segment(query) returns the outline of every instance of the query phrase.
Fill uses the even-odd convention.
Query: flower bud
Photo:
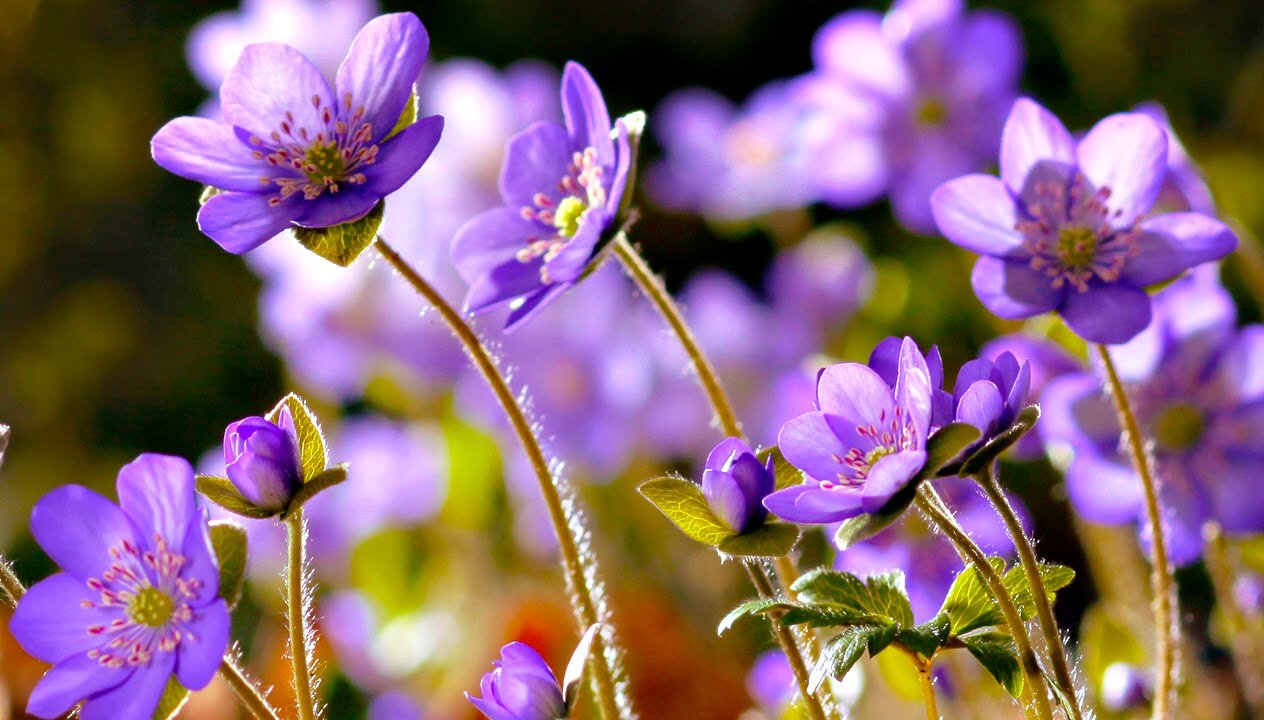
[[[281,511],[287,508],[294,494],[303,483],[297,434],[292,416],[288,408],[282,408],[276,424],[257,416],[249,417],[230,424],[224,432],[224,457],[228,478],[245,499],[257,507],[268,510]]]
[[[702,489],[712,512],[734,532],[741,534],[757,528],[766,518],[768,514],[762,503],[763,499],[775,490],[773,458],[769,457],[766,465],[760,462],[751,448],[739,438],[731,437],[720,442],[707,457],[702,480]]]
[[[483,676],[480,687],[482,698],[466,694],[471,703],[490,720],[557,720],[567,717],[568,712],[561,688],[551,669],[535,650],[520,641],[503,646],[500,660],[494,662],[494,669]]]

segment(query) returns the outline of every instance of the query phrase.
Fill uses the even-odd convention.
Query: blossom
[[[1167,173],[1155,202],[1155,212],[1179,212],[1192,211],[1210,215],[1216,214],[1213,200],[1209,189],[1200,171],[1180,141],[1171,125],[1165,109],[1159,103],[1149,102],[1138,105],[1133,111],[1149,116],[1164,128],[1168,137]]]
[[[1029,384],[1027,395],[1029,403],[1039,403],[1045,388],[1054,378],[1081,370],[1081,363],[1075,358],[1053,342],[1019,334],[1009,334],[995,338],[984,345],[980,352],[981,357],[995,360],[1008,352],[1029,368]],[[1033,459],[1043,455],[1043,449],[1036,433],[1027,433],[1008,450],[1011,456],[1018,459]]]
[[[1100,690],[1102,706],[1111,713],[1122,713],[1146,707],[1153,691],[1151,675],[1146,668],[1123,662],[1115,662],[1106,667],[1103,673]]]
[[[973,174],[949,181],[935,190],[932,203],[939,230],[953,243],[980,254],[972,275],[972,286],[984,306],[1002,318],[1021,319],[1056,310],[1083,339],[1105,344],[1126,343],[1150,323],[1151,303],[1145,287],[1170,279],[1195,266],[1225,256],[1236,247],[1236,237],[1223,223],[1195,211],[1148,216],[1167,175],[1168,135],[1151,117],[1136,113],[1121,113],[1104,118],[1077,143],[1058,119],[1034,101],[1023,98],[1015,103],[1005,126],[1000,154],[1000,178]]]
[[[1152,442],[1152,455],[1167,516],[1165,522],[1172,562],[1183,566],[1201,556],[1203,524],[1214,519],[1231,535],[1264,531],[1264,493],[1259,482],[1264,467],[1264,377],[1258,361],[1264,351],[1264,325],[1236,328],[1236,312],[1231,297],[1212,277],[1199,273],[1178,282],[1156,295],[1154,323],[1131,342],[1110,350],[1144,436]],[[1148,533],[1140,480],[1126,455],[1114,409],[1098,374],[1083,372],[1058,377],[1044,392],[1041,434],[1053,458],[1066,464],[1067,491],[1074,508],[1090,521],[1108,524],[1141,523],[1142,533]]]
[[[480,685],[481,698],[465,693],[471,703],[490,720],[558,720],[569,715],[559,682],[548,665],[534,649],[522,642],[512,642],[502,648],[501,659],[493,663],[494,669],[483,676]]]
[[[500,178],[500,193],[505,206],[474,217],[458,231],[451,250],[457,269],[470,286],[465,303],[466,311],[477,313],[510,302],[507,330],[519,325],[579,280],[619,211],[631,163],[628,130],[620,120],[614,135],[605,102],[597,85],[584,67],[571,61],[563,71],[561,98],[566,123],[538,122],[514,137],[509,143]]]
[[[968,362],[959,370],[954,389],[955,420],[969,424],[979,429],[980,438],[976,445],[980,445],[1010,428],[1026,405],[1031,379],[1030,366],[1024,361],[1021,365],[1013,353],[1003,352],[993,360],[982,357]]]
[[[773,493],[763,501],[769,511],[789,521],[807,523],[831,523],[880,510],[915,478],[927,461],[926,443],[932,420],[932,378],[926,359],[910,337],[901,341],[894,388],[872,367],[856,363],[844,363],[827,367],[818,377],[816,410],[792,419],[782,428],[778,445],[788,461],[807,475],[806,483]]]
[[[856,207],[888,194],[897,219],[911,230],[926,233],[934,231],[929,199],[933,190],[945,180],[984,168],[996,152],[1003,116],[1015,96],[1023,58],[1021,35],[1009,16],[991,10],[965,11],[962,0],[899,0],[884,16],[872,10],[851,10],[836,16],[818,31],[812,47],[815,68],[802,85],[800,102],[814,108],[817,119],[805,133],[814,151],[815,184],[822,199],[838,207]]]
[[[247,501],[259,508],[280,511],[288,507],[291,499],[303,482],[297,433],[289,407],[282,407],[276,424],[262,417],[254,416],[234,422],[226,428],[224,436],[224,460],[228,478]]]
[[[150,144],[154,160],[168,171],[223,191],[208,198],[197,215],[200,229],[228,251],[239,254],[250,251],[293,225],[311,228],[331,227],[360,219],[417,172],[438,143],[444,121],[439,116],[426,117],[397,132],[393,132],[408,103],[428,50],[428,36],[420,21],[409,12],[376,17],[359,32],[331,85],[314,64],[293,47],[277,43],[247,45],[219,91],[224,122],[194,117],[175,118],[158,131]]]
[[[189,690],[201,690],[213,679],[228,646],[229,616],[225,602],[218,597],[218,565],[210,546],[207,519],[196,507],[193,468],[183,459],[146,453],[121,469],[117,480],[118,506],[90,489],[72,484],[53,491],[39,501],[32,512],[31,533],[62,570],[32,587],[22,599],[9,625],[14,637],[31,655],[53,665],[31,694],[26,711],[40,718],[59,718],[81,700],[83,720],[149,720],[172,676]]]
[[[701,483],[703,492],[712,511],[735,533],[747,532],[759,526],[768,517],[761,501],[775,489],[774,460],[770,455],[765,463],[761,463],[748,445],[739,438],[729,437],[717,444],[706,459]]]

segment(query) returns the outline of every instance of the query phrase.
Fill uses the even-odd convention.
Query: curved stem
[[[25,593],[25,587],[14,571],[12,565],[2,556],[0,556],[0,587],[3,591],[3,595],[7,600],[11,607],[16,608],[18,602]]]
[[[263,692],[252,683],[238,666],[236,660],[227,655],[222,661],[219,672],[241,701],[243,705],[256,720],[279,720],[279,715],[270,705],[264,696]]]
[[[1205,561],[1216,595],[1216,601],[1225,622],[1227,634],[1231,641],[1231,652],[1235,671],[1244,697],[1253,717],[1264,717],[1264,660],[1261,656],[1261,640],[1249,626],[1243,610],[1236,600],[1234,589],[1234,582],[1238,571],[1221,528],[1216,522],[1210,522],[1203,528],[1206,545]]]
[[[288,533],[287,600],[287,612],[293,687],[300,720],[315,720],[316,716],[310,665],[312,650],[308,623],[310,612],[308,605],[309,595],[305,586],[306,561],[305,557],[306,529],[301,508],[292,512],[285,522]]]
[[[1156,633],[1156,648],[1155,689],[1152,716],[1155,720],[1166,720],[1170,717],[1179,630],[1174,618],[1176,586],[1168,555],[1158,484],[1142,434],[1124,387],[1106,347],[1098,343],[1097,352],[1108,378],[1110,389],[1131,454],[1134,467],[1141,480],[1147,517],[1151,527],[1151,582],[1153,593],[1153,617]]]
[[[773,611],[768,613],[769,621],[777,640],[788,660],[805,707],[811,720],[826,720],[825,712],[818,698],[809,691],[809,673],[800,654],[792,630],[779,622],[782,613]],[[743,564],[760,597],[766,599],[775,598],[777,594],[761,568],[748,561]]]
[[[1004,584],[1003,580],[988,561],[984,552],[943,508],[942,501],[927,483],[918,490],[916,501],[918,507],[930,520],[954,545],[965,561],[974,566],[996,600],[1005,618],[1019,655],[1020,664],[1025,675],[1035,713],[1042,720],[1052,720],[1053,714],[1043,677],[1024,622],[1018,609]]]
[[[570,520],[547,460],[526,416],[491,355],[476,332],[454,308],[382,238],[378,237],[375,242],[376,249],[428,304],[436,310],[455,335],[496,396],[532,466],[545,501],[560,551],[580,634],[596,623],[610,624],[609,619],[601,617],[591,583],[597,584],[596,566],[585,564],[570,524]],[[600,660],[590,664],[592,681],[602,717],[611,720],[622,717],[615,682],[616,671],[607,652],[602,634],[598,632],[593,639],[593,655]]]
[[[932,678],[930,672],[931,667],[929,663],[921,663],[916,665],[923,694],[925,711],[927,720],[939,720],[939,715],[934,691]]]
[[[653,303],[679,339],[695,368],[699,378],[714,408],[723,432],[728,436],[742,437],[741,426],[715,369],[706,356],[687,324],[680,309],[657,277],[624,234],[620,233],[612,243],[615,252],[640,289]]]
[[[1040,572],[1040,566],[1033,547],[1023,528],[1021,521],[1000,485],[994,463],[989,470],[979,474],[976,478],[998,514],[1004,522],[1028,580],[1040,627],[1048,649],[1054,678],[1064,696],[1066,709],[1073,720],[1080,720],[1082,713],[1078,704],[1064,644]]]

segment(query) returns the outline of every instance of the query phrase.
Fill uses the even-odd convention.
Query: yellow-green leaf
[[[224,599],[230,609],[237,605],[240,599],[246,570],[248,547],[247,537],[244,528],[230,521],[216,521],[210,525],[210,539],[219,567],[219,596]]]
[[[327,461],[326,443],[321,429],[317,420],[303,399],[292,392],[284,398],[268,413],[267,418],[270,422],[278,423],[282,408],[288,408],[294,423],[298,441],[304,483],[308,482],[326,469]]]
[[[384,215],[384,201],[379,201],[367,214],[359,219],[332,227],[316,228],[293,227],[294,235],[303,246],[321,257],[341,267],[350,266],[375,240]]]
[[[718,547],[721,552],[733,556],[774,558],[786,555],[795,546],[801,534],[798,526],[781,523],[769,523],[760,526],[749,532],[731,536],[721,542]]]
[[[708,545],[717,546],[735,534],[721,521],[712,512],[701,490],[697,485],[681,478],[671,477],[661,477],[643,483],[638,491],[689,537]]]

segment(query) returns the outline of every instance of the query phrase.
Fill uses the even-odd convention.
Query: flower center
[[[1205,419],[1202,411],[1192,405],[1185,403],[1174,403],[1163,409],[1154,424],[1154,436],[1157,443],[1163,448],[1174,451],[1186,450],[1195,445],[1202,436],[1205,429]]]
[[[580,198],[573,196],[568,196],[560,202],[553,216],[553,225],[557,228],[559,237],[571,238],[576,234],[581,217],[588,207]]]
[[[305,173],[312,182],[326,184],[334,183],[345,175],[345,164],[336,143],[331,141],[313,143],[307,150],[305,156],[306,164],[304,169]]]
[[[1058,255],[1064,268],[1081,271],[1088,268],[1092,263],[1096,254],[1097,244],[1097,238],[1092,229],[1082,226],[1071,225],[1061,228],[1058,237]]]
[[[604,169],[598,162],[596,148],[588,147],[583,150],[574,152],[565,174],[555,188],[563,194],[560,198],[543,192],[536,193],[532,199],[532,205],[521,207],[522,218],[546,225],[553,234],[545,237],[531,237],[526,247],[515,253],[518,262],[528,263],[542,257],[544,262],[540,268],[541,283],[548,285],[557,280],[548,274],[547,264],[561,252],[578,231],[582,219],[588,211],[604,208],[607,201]]]
[[[944,103],[936,98],[926,98],[919,103],[914,114],[916,122],[922,127],[938,127],[944,124],[947,119],[947,109]]]
[[[884,446],[879,446],[869,451],[865,457],[865,461],[871,468],[875,465],[882,459],[897,452],[897,448]]]
[[[127,608],[127,614],[133,622],[152,628],[164,627],[172,617],[175,606],[174,600],[170,596],[151,586],[140,589],[133,597]]]
[[[858,436],[867,440],[871,446],[866,450],[856,447],[851,447],[845,455],[834,455],[833,459],[840,466],[835,481],[820,481],[820,487],[824,489],[855,487],[862,485],[875,465],[886,456],[913,449],[916,442],[917,432],[913,422],[903,407],[896,406],[892,414],[881,413],[876,424],[857,426],[855,430]]]

